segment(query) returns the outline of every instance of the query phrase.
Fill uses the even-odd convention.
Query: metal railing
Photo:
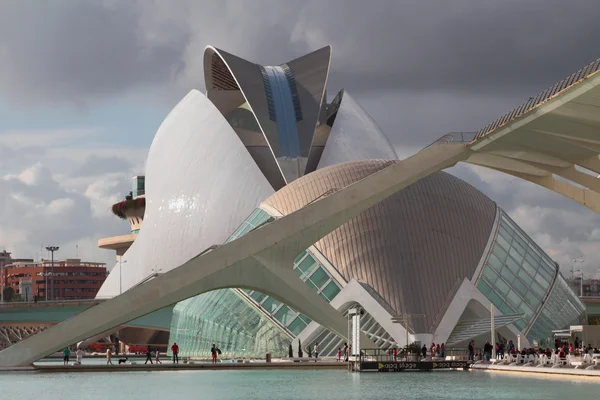
[[[454,144],[452,143],[461,144],[466,144],[470,143],[475,140],[477,136],[477,132],[450,132],[441,137],[424,148],[430,147],[434,145],[445,144]]]
[[[30,300],[5,301],[0,303],[0,307],[10,308],[13,307],[22,307],[27,306],[31,307],[40,306],[63,305],[91,304],[95,304],[103,301],[104,299],[95,299],[69,299],[47,300],[40,300],[36,301]]]
[[[362,349],[358,359],[362,362],[375,361],[381,362],[402,361],[420,361],[425,359],[430,360],[432,359],[428,348],[425,358],[421,352],[416,352],[406,351],[406,347],[403,348],[398,348],[396,358],[393,354],[393,349],[386,350],[382,349]],[[467,361],[469,356],[467,348],[448,348],[450,349],[445,349],[443,358],[434,356],[433,359],[442,360],[440,359],[459,361]],[[476,351],[476,354],[482,353]]]

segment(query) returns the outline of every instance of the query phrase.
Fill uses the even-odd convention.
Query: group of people
[[[436,358],[445,358],[445,344],[443,343],[439,344],[432,343],[429,348],[429,355],[431,359]],[[425,344],[421,349],[421,351],[423,358],[427,358],[427,350]]]
[[[153,359],[158,364],[162,364],[160,357],[161,355],[159,350],[153,351],[152,347],[148,346],[145,353],[146,357],[144,365],[148,363],[153,364]],[[179,362],[179,347],[176,342],[171,347],[173,363],[178,364]],[[218,357],[223,352],[214,344],[212,344],[211,351],[212,362],[216,364]],[[63,351],[63,365],[68,365],[71,355],[71,351],[67,346]],[[106,365],[114,365],[112,361],[113,353],[112,349],[109,346],[106,351]],[[80,347],[75,353],[77,358],[75,364],[76,365],[80,365],[85,353]],[[128,362],[128,357],[125,357],[118,360],[118,364],[123,364]],[[315,356],[318,357],[318,343],[315,347]]]
[[[429,348],[424,344],[420,350],[420,353],[423,359],[427,359],[428,358],[432,359],[437,358],[445,358],[446,348],[444,343],[439,344],[432,343]],[[388,350],[388,354],[394,362],[398,360],[398,349],[395,347]]]
[[[577,336],[573,344],[558,338],[555,341],[555,347],[554,351],[549,348],[537,348],[532,347],[519,350],[510,339],[506,344],[502,341],[496,342],[494,346],[487,340],[483,348],[483,359],[489,362],[492,358],[493,350],[495,347],[495,358],[501,360],[510,355],[516,357],[519,355],[525,356],[536,355],[538,356],[545,355],[550,358],[554,353],[560,358],[566,358],[567,355],[572,354],[578,356],[585,354],[592,354],[600,352],[597,348],[593,348],[590,346],[584,347]],[[475,361],[475,341],[470,341],[468,347],[468,357],[469,361]]]
[[[337,356],[337,360],[339,363],[342,359],[342,355],[343,357],[344,362],[349,362],[349,357],[351,350],[352,346],[347,344],[345,341],[343,349],[342,348],[338,348]],[[318,350],[318,343],[316,343],[315,348],[315,355],[317,358]]]
[[[67,346],[63,351],[63,365],[68,365],[70,358],[71,351]],[[82,362],[84,354],[84,352],[80,347],[75,353],[76,357],[76,360],[75,364],[79,366]]]

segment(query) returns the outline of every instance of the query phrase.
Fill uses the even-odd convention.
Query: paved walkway
[[[483,364],[474,364],[470,367],[474,370],[502,371],[506,372],[523,373],[523,372],[530,373],[553,375],[574,376],[584,376],[600,378],[600,369],[591,370],[581,369],[576,369],[573,367],[562,367],[558,368],[544,367],[518,366]]]
[[[230,362],[211,364],[213,363],[199,362],[198,363],[178,364],[167,363],[163,364],[128,364],[102,365],[84,364],[76,366],[74,365],[37,365],[29,367],[0,368],[0,373],[5,372],[109,372],[132,371],[163,371],[186,370],[232,370],[273,369],[335,369],[344,370],[348,369],[348,364],[344,362],[276,362],[228,363]]]

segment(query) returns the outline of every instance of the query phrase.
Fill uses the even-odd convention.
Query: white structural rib
[[[343,89],[340,105],[320,160],[317,169],[322,168],[344,162],[368,159],[399,159],[392,145],[387,137],[381,130],[373,119],[355,100],[347,91]]]
[[[274,192],[230,125],[210,101],[200,91],[192,90],[170,113],[159,128],[150,149],[146,163],[146,204],[144,225],[134,243],[122,258],[124,262],[115,266],[98,294],[99,298],[113,297],[157,273],[164,273],[180,265],[212,245],[223,243],[228,237],[263,200]]]
[[[174,269],[47,330],[0,352],[0,367],[29,364],[68,345],[103,332],[149,313],[190,297],[215,289],[229,287],[256,289],[285,303],[342,337],[347,336],[347,321],[338,312],[300,280],[288,266],[299,253],[339,226],[385,198],[433,172],[449,167],[468,156],[468,151],[465,147],[443,146],[432,147],[402,162],[394,164],[372,175],[276,221],[201,256],[193,258]]]

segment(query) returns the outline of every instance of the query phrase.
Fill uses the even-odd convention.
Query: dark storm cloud
[[[540,90],[600,56],[600,25],[596,22],[600,12],[600,3],[587,0],[569,1],[373,1],[253,2],[223,1],[204,4],[182,0],[165,3],[145,1],[54,1],[44,2],[4,1],[0,7],[0,68],[3,78],[0,88],[18,98],[74,100],[119,92],[144,85],[170,85],[176,76],[186,73],[201,83],[201,71],[189,61],[190,54],[200,56],[208,41],[257,62],[280,63],[326,44],[333,45],[331,88],[352,87],[357,91],[406,90],[414,91],[485,92]]]
[[[51,100],[78,102],[95,96],[111,94],[143,85],[152,85],[177,72],[181,67],[182,46],[185,42],[185,32],[172,25],[169,35],[174,38],[174,42],[154,41],[144,37],[144,32],[139,30],[140,14],[133,2],[121,2],[63,1],[56,0],[44,2],[27,2],[15,1],[3,2],[0,6],[0,65],[2,97],[9,101],[33,102]]]
[[[325,29],[336,42],[351,41],[357,45],[353,60],[345,59],[346,65],[333,64],[337,73],[331,79],[343,81],[352,79],[356,72],[361,71],[363,87],[465,92],[472,91],[502,91],[524,86],[541,89],[552,84],[600,56],[600,26],[597,22],[600,12],[600,3],[591,1],[531,1],[448,1],[388,2],[386,7],[372,7],[373,3],[362,2],[363,6],[347,7],[334,19],[334,25]],[[369,66],[374,67],[373,74],[368,73]]]
[[[340,88],[347,88],[374,118],[397,148],[415,151],[450,131],[475,131],[554,83],[600,56],[600,2],[589,0],[436,0],[400,1],[396,0],[260,1],[224,0],[202,3],[195,0],[12,1],[0,2],[0,100],[8,105],[83,103],[100,98],[108,101],[135,91],[153,89],[151,101],[166,101],[171,105],[189,89],[203,85],[202,52],[209,43],[254,62],[277,65],[329,44],[333,49],[332,69],[328,83],[330,99]],[[541,244],[567,261],[583,253],[600,266],[600,251],[593,240],[595,227],[600,226],[600,216],[582,206],[548,190],[495,172],[485,178],[471,167],[459,166],[451,171],[480,189],[522,224],[530,235],[550,235],[549,241]],[[51,187],[39,192],[12,179],[12,187],[31,197],[48,192],[58,200],[67,196]],[[82,165],[82,172],[94,174],[97,161]],[[72,199],[83,210],[89,215],[89,203]],[[56,226],[56,219],[48,218],[47,226]],[[23,226],[22,220],[15,220],[14,227]],[[86,225],[74,218],[77,227]]]

